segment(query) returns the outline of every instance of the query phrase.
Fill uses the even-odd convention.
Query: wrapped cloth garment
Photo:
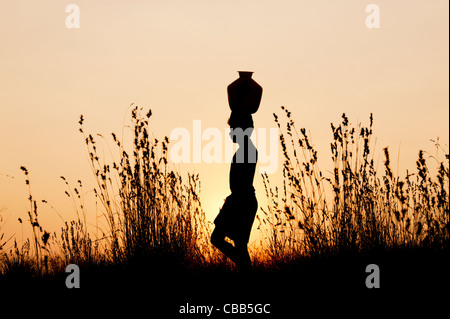
[[[234,192],[226,198],[224,203],[218,215],[214,221],[215,225],[223,231],[227,237],[235,241],[248,242],[258,206],[257,200],[255,194],[253,187],[247,192]]]

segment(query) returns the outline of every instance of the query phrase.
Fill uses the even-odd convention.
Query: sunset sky
[[[414,167],[419,148],[434,153],[433,143],[428,140],[438,138],[448,151],[449,135],[448,13],[449,2],[445,0],[371,0],[314,1],[310,0],[226,0],[172,0],[132,0],[14,1],[0,0],[0,216],[0,232],[19,235],[20,227],[17,218],[26,219],[27,191],[20,165],[29,169],[35,199],[47,199],[67,221],[75,217],[71,204],[63,193],[66,189],[59,176],[63,175],[74,185],[79,178],[84,182],[87,200],[92,196],[93,179],[83,138],[78,132],[79,115],[84,114],[86,131],[107,136],[113,131],[120,135],[128,123],[131,103],[153,110],[151,126],[156,137],[162,138],[176,128],[192,130],[193,120],[201,120],[202,128],[215,127],[223,131],[230,113],[225,87],[237,78],[239,70],[255,71],[253,77],[264,89],[260,109],[254,116],[255,128],[275,127],[272,114],[283,105],[291,110],[298,126],[309,129],[325,170],[329,168],[331,132],[330,122],[338,123],[344,111],[353,123],[368,123],[370,113],[374,113],[374,134],[377,138],[377,152],[389,145],[395,167],[400,153],[399,175]],[[201,199],[209,220],[213,220],[229,191],[228,182],[229,164],[198,164],[173,165],[181,172],[199,172],[202,184]],[[80,28],[66,28],[66,6],[72,2],[80,7]],[[366,28],[366,6],[373,3],[380,7],[380,28]],[[42,206],[40,217],[43,225],[56,230],[61,224],[60,218],[48,207]],[[254,182],[260,206],[266,204],[261,177],[257,175]],[[282,164],[272,178],[279,179]],[[95,208],[89,207],[87,213],[95,215]]]

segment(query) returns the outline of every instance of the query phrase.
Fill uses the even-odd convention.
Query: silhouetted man
[[[229,258],[238,265],[241,270],[247,270],[251,268],[251,262],[247,247],[251,230],[258,206],[253,185],[253,181],[257,160],[257,151],[250,138],[253,128],[253,122],[251,114],[245,113],[232,112],[228,123],[231,128],[230,137],[239,145],[239,149],[234,154],[230,168],[230,176],[229,180],[231,193],[226,199],[224,204],[214,222],[216,226],[211,236],[211,243]],[[225,236],[234,241],[234,246],[226,241]]]

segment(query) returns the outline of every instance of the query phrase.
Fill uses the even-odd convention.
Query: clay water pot
[[[239,75],[239,78],[233,82],[227,87],[228,99],[229,104],[231,111],[235,112],[251,114],[255,113],[259,107],[262,95],[262,87],[255,81],[251,78],[253,73],[248,71],[238,71]]]

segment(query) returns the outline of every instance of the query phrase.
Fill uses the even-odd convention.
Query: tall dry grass
[[[130,262],[153,263],[178,262],[190,266],[201,265],[217,257],[209,245],[210,230],[202,209],[199,195],[200,189],[199,175],[188,174],[186,178],[170,167],[168,159],[168,137],[161,141],[151,136],[149,125],[151,110],[144,114],[143,109],[136,106],[131,110],[131,129],[133,136],[131,145],[118,139],[116,133],[111,133],[112,141],[108,141],[100,134],[95,135],[99,141],[91,134],[85,133],[84,126],[84,117],[80,115],[79,130],[84,138],[94,179],[96,184],[93,191],[100,215],[106,227],[96,226],[95,232],[88,230],[87,215],[84,199],[82,182],[78,179],[76,187],[71,187],[65,177],[61,176],[66,186],[65,194],[72,202],[77,219],[67,221],[44,199],[43,204],[50,205],[63,221],[60,232],[48,233],[40,224],[38,219],[39,203],[32,197],[31,184],[28,170],[22,166],[29,192],[28,223],[20,218],[18,222],[30,225],[32,238],[23,240],[21,244],[16,241],[9,251],[3,251],[4,242],[0,247],[1,273],[6,274],[27,272],[37,277],[45,273],[63,272],[66,265],[73,263],[80,265],[104,265],[125,264]],[[106,154],[99,150],[99,145],[106,146],[113,158],[115,154],[119,159],[108,162]]]
[[[370,123],[367,127],[359,124],[355,127],[351,125],[347,116],[343,113],[341,122],[336,126],[331,124],[332,137],[331,148],[331,156],[334,166],[331,173],[324,173],[318,166],[318,154],[305,128],[297,130],[291,112],[282,106],[286,121],[283,125],[280,118],[274,113],[275,121],[280,130],[280,142],[284,157],[283,168],[283,184],[282,189],[272,186],[267,175],[262,176],[269,204],[263,211],[261,222],[266,225],[268,242],[265,249],[273,261],[281,260],[285,261],[300,255],[306,256],[360,252],[398,248],[414,248],[449,249],[450,230],[449,215],[449,174],[448,149],[443,162],[433,157],[433,161],[437,166],[436,175],[432,176],[423,151],[419,151],[417,162],[417,172],[408,172],[404,178],[393,175],[388,147],[383,149],[385,159],[383,173],[376,169],[374,158],[372,131],[373,118],[370,114]]]
[[[368,127],[361,124],[352,127],[345,113],[338,125],[331,125],[332,140],[331,145],[332,172],[321,171],[318,162],[318,154],[310,137],[305,128],[297,130],[291,113],[283,107],[285,123],[274,113],[275,121],[280,130],[280,143],[283,153],[282,188],[274,187],[267,175],[262,176],[269,205],[258,218],[267,239],[258,247],[252,247],[255,264],[260,268],[275,266],[279,263],[288,263],[302,256],[342,255],[351,252],[361,253],[396,248],[423,248],[437,250],[449,250],[449,173],[448,150],[444,161],[419,151],[416,172],[409,172],[402,178],[392,172],[388,148],[383,149],[384,163],[382,170],[376,168],[371,114]],[[131,112],[131,143],[121,140],[113,132],[109,141],[101,135],[85,133],[83,115],[79,119],[80,130],[85,142],[95,184],[93,192],[104,227],[96,224],[94,232],[88,229],[88,212],[85,206],[83,184],[79,179],[74,187],[61,175],[66,187],[65,194],[72,202],[77,219],[67,221],[54,209],[63,220],[60,232],[47,232],[39,221],[39,204],[51,205],[44,200],[40,202],[33,198],[28,170],[21,166],[29,192],[27,218],[17,221],[30,229],[32,237],[20,240],[0,236],[0,275],[39,276],[61,272],[70,262],[79,265],[120,265],[132,263],[177,263],[189,267],[212,267],[229,270],[230,265],[209,243],[210,229],[201,206],[199,175],[183,177],[171,167],[168,158],[168,139],[158,140],[150,134],[151,111],[144,112],[142,108],[134,107]],[[6,243],[13,243],[9,250],[5,252]],[[430,169],[430,159],[437,169]],[[103,153],[106,145],[110,155]],[[272,263],[265,263],[268,257]],[[436,147],[443,150],[437,142]]]
[[[133,142],[130,150],[112,133],[114,143],[119,159],[107,164],[99,153],[96,140],[91,134],[85,135],[83,127],[83,117],[79,118],[80,131],[84,136],[90,160],[92,171],[96,181],[95,195],[102,205],[102,211],[108,225],[108,244],[105,251],[109,259],[115,262],[123,262],[128,260],[150,256],[176,256],[191,263],[203,263],[208,253],[207,242],[209,232],[199,197],[200,183],[198,175],[189,174],[185,180],[178,172],[170,168],[168,158],[168,140],[167,136],[161,141],[150,136],[149,122],[151,111],[143,115],[143,110],[136,106],[131,111]]]

